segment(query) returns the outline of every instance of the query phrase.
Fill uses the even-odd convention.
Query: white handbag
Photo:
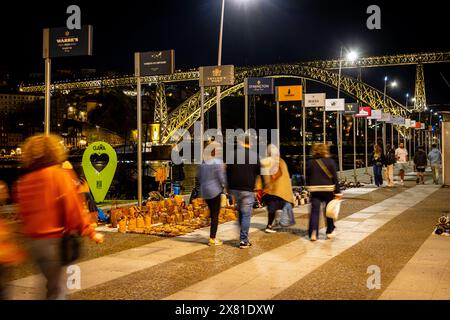
[[[339,215],[341,203],[342,201],[343,200],[333,199],[328,204],[326,208],[326,217],[329,218],[336,220],[337,220]]]

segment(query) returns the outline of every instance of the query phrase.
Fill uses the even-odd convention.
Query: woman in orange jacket
[[[62,168],[62,164],[66,159],[64,148],[57,136],[49,135],[39,135],[28,138],[23,147],[22,166],[29,172],[21,177],[17,183],[15,195],[19,213],[23,225],[23,232],[30,241],[30,253],[36,263],[47,280],[47,299],[65,299],[65,286],[63,282],[62,239],[64,234],[78,233],[82,236],[87,236],[98,243],[103,242],[103,235],[96,233],[84,211],[84,205],[72,180],[72,176],[68,170]]]

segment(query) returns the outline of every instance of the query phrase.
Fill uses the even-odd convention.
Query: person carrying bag
[[[330,202],[334,199],[340,200],[341,198],[339,182],[337,176],[336,164],[329,154],[329,146],[325,144],[313,144],[311,151],[313,158],[307,162],[306,171],[306,178],[307,188],[311,196],[311,208],[308,235],[311,241],[315,241],[318,239],[320,214],[322,202],[327,207]],[[331,239],[335,237],[335,227],[333,218],[326,216],[326,235],[327,239]]]

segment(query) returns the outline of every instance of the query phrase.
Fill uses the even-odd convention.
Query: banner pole
[[[353,116],[353,143],[354,165],[354,178],[355,184],[357,181],[356,164],[356,127],[357,123],[356,118],[357,117]]]
[[[135,52],[135,74],[137,78],[137,133],[138,137],[137,150],[137,171],[138,193],[138,207],[140,208],[142,205],[142,103],[141,88],[140,65],[140,54]]]
[[[45,122],[45,135],[49,135],[50,133],[50,119],[51,97],[51,60],[48,56],[46,59],[45,57]]]
[[[365,121],[365,131],[364,135],[365,141],[365,165],[366,169],[365,170],[365,174],[368,174],[368,120],[366,116]]]
[[[277,101],[277,108],[276,112],[277,124],[277,149],[278,147],[281,152],[280,139],[280,103],[281,102]]]
[[[248,97],[248,80],[249,79],[245,78],[244,83],[244,89],[245,107],[245,124],[244,126],[246,134],[248,130],[248,107],[249,109],[248,102],[249,104]]]
[[[204,142],[204,104],[205,100],[204,97],[205,93],[204,90],[204,86],[201,86],[200,88],[201,100],[201,117],[200,136],[200,164],[204,163],[203,162]]]

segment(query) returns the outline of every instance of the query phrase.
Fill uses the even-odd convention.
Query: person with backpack
[[[379,144],[375,144],[374,149],[371,156],[370,161],[373,167],[374,180],[375,186],[379,187],[383,185],[382,169],[385,162],[385,157],[383,153],[382,149]]]
[[[414,158],[414,163],[417,175],[416,182],[416,184],[420,184],[418,183],[424,184],[424,174],[427,164],[427,156],[424,150],[423,146],[419,146],[418,151],[415,153]]]
[[[394,149],[390,144],[387,144],[386,147],[387,152],[386,155],[386,168],[387,172],[386,177],[387,175],[387,186],[390,187],[394,187],[394,166],[396,162],[395,150]]]

